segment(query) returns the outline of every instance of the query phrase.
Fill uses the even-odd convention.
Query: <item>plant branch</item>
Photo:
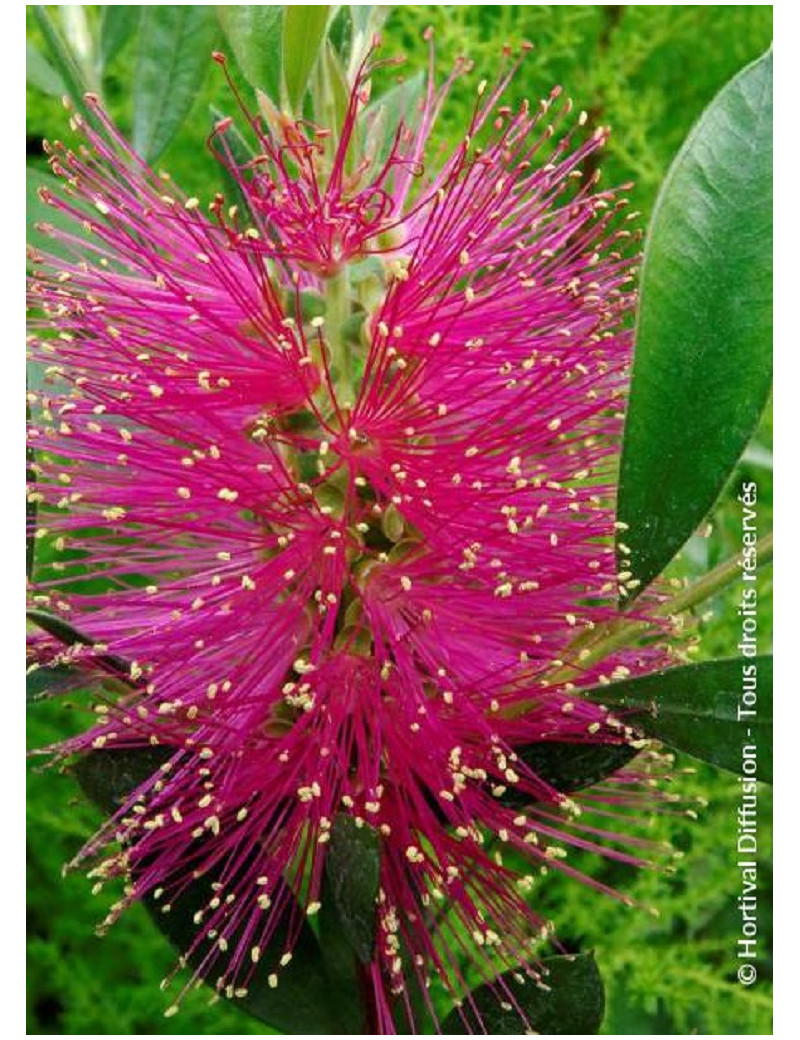
[[[654,630],[653,618],[666,618],[678,615],[706,601],[739,578],[743,572],[739,554],[724,561],[698,581],[656,606],[648,618],[631,618],[623,615],[589,633],[584,633],[573,642],[570,648],[576,663],[563,665],[546,677],[547,684],[552,686],[568,682],[580,676],[585,670],[618,650],[623,649]],[[756,567],[760,568],[771,562],[773,553],[773,536],[772,532],[756,543]],[[504,713],[507,718],[519,717],[531,707],[531,701],[515,703]]]

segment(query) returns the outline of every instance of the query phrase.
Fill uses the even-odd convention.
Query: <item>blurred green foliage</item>
[[[492,76],[501,64],[503,45],[534,44],[513,84],[511,95],[539,98],[559,82],[592,119],[613,129],[603,169],[603,185],[634,182],[628,193],[644,227],[666,168],[698,114],[729,77],[770,45],[772,16],[771,6],[502,5],[494,6],[401,6],[392,13],[383,32],[385,55],[406,54],[409,73],[425,65],[428,50],[420,35],[427,25],[434,26],[437,67],[441,76],[462,53],[475,60],[475,75],[456,84],[436,133],[444,148],[462,134],[473,104],[476,77]],[[647,836],[670,842],[684,854],[676,873],[638,872],[593,858],[585,865],[588,872],[659,912],[657,919],[640,906],[627,907],[558,876],[544,877],[533,895],[538,907],[557,922],[560,939],[570,948],[594,948],[609,991],[604,1033],[682,1034],[771,1033],[770,791],[761,790],[759,980],[748,990],[736,983],[737,896],[736,841],[737,778],[683,758],[675,764],[673,789],[683,800],[672,812],[645,821]],[[106,896],[92,897],[88,880],[79,875],[61,876],[61,870],[100,821],[71,779],[32,769],[29,781],[29,1034],[266,1033],[270,1031],[224,1002],[208,1008],[209,991],[192,993],[176,1018],[163,1018],[167,1002],[157,983],[172,968],[174,955],[140,906],[129,912],[101,939],[93,931],[106,912]],[[761,534],[772,528],[771,425],[767,416],[716,510],[710,535],[693,538],[671,571],[694,577],[739,550],[741,526],[736,494],[743,478],[758,481]],[[219,187],[218,174],[205,146],[212,104],[229,115],[237,110],[217,66],[213,63],[184,126],[159,162],[190,193],[208,197]],[[734,656],[738,637],[735,588],[703,607],[701,657]],[[57,99],[28,87],[28,160],[41,163],[41,139],[66,136],[65,116]],[[130,98],[136,48],[126,39],[108,67],[104,90],[109,109],[125,131],[131,128]],[[30,714],[30,746],[41,747],[62,738],[83,714],[58,702],[37,705]],[[762,575],[760,587],[762,653],[771,630],[771,577]],[[681,812],[699,798],[708,803],[695,820]],[[30,40],[41,42],[29,18]]]

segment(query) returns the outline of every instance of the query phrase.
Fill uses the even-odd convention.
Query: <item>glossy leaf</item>
[[[38,609],[27,609],[26,614],[26,619],[66,646],[95,646],[96,640],[73,626],[63,618]],[[93,663],[112,674],[114,678],[132,685],[130,677],[130,665],[121,657],[111,654],[98,654],[93,657]]]
[[[105,68],[135,35],[139,27],[143,8],[139,5],[102,5],[101,12],[100,37],[100,52],[102,64]]]
[[[582,1035],[597,1034],[605,1011],[605,997],[603,983],[592,953],[545,958],[540,964],[547,973],[541,986],[530,980],[520,984],[513,971],[501,976],[495,983],[482,986],[473,992],[460,1009],[454,1010],[443,1023],[441,1032],[446,1035],[473,1033],[496,1035],[535,1033],[546,1035],[578,1034]]]
[[[54,638],[67,645],[81,645],[90,646],[94,645],[95,640],[80,631],[62,618],[37,609],[30,609],[26,611],[27,620],[35,624]]]
[[[625,431],[618,505],[619,519],[630,527],[620,536],[631,552],[624,566],[645,586],[663,569],[711,509],[753,432],[768,398],[772,367],[771,285],[772,223],[772,52],[742,70],[720,93],[702,115],[673,164],[658,197],[646,242],[632,384]]]
[[[374,829],[367,826],[358,827],[352,817],[340,814],[335,821],[325,863],[325,887],[322,900],[324,916],[320,918],[324,943],[326,933],[339,930],[351,949],[363,964],[369,963],[373,956],[376,931],[376,903],[378,892],[380,869],[380,850],[378,837]]]
[[[172,751],[164,747],[124,748],[92,752],[77,761],[72,770],[85,793],[106,815],[111,815],[119,809],[128,795],[158,770],[171,757]]]
[[[26,81],[48,95],[55,97],[62,97],[66,92],[66,88],[62,77],[51,64],[33,44],[26,42]]]
[[[324,39],[330,10],[329,5],[287,5],[285,9],[283,33],[284,77],[289,105],[297,116],[302,112],[302,103]]]
[[[277,929],[268,947],[262,951],[258,966],[248,982],[246,995],[235,1000],[235,1004],[280,1032],[322,1034],[357,1033],[360,1029],[357,1001],[345,998],[331,985],[315,935],[305,920],[300,924],[298,937],[292,946],[292,962],[280,969],[278,963],[288,947],[288,916]],[[86,755],[74,767],[75,774],[87,796],[107,814],[117,811],[127,795],[155,773],[172,754],[168,749],[152,748],[103,750]],[[197,937],[198,927],[194,920],[195,914],[207,905],[213,893],[212,887],[223,875],[218,865],[185,887],[166,914],[158,902],[148,898],[146,904],[157,926],[181,953],[185,953]],[[209,948],[202,943],[189,958],[189,964],[198,964]],[[267,980],[272,972],[279,972],[279,985],[273,989]],[[231,949],[237,943],[236,931],[227,936]],[[287,891],[280,897],[291,904],[294,897]],[[301,916],[302,910],[295,903],[294,912]]]
[[[141,20],[136,67],[133,84],[133,146],[149,162],[155,160],[168,145],[186,117],[201,88],[210,65],[217,29],[212,7],[193,5],[159,5],[145,7]]]
[[[621,769],[636,755],[637,751],[626,744],[599,744],[552,742],[540,742],[515,749],[521,760],[545,782],[563,793],[573,792],[597,783]],[[518,791],[510,790],[503,800],[512,795],[515,800],[530,801]]]
[[[597,688],[595,692],[602,703],[634,710],[626,719],[645,733],[679,750],[738,774],[742,774],[743,746],[754,745],[757,749],[757,778],[769,782],[772,778],[772,656],[727,659],[684,666]],[[743,698],[743,690],[749,691],[753,673],[757,684],[755,714],[739,716],[739,710],[752,708]]]
[[[217,5],[216,11],[224,33],[232,49],[238,65],[252,87],[263,90],[276,103],[280,102],[283,19],[283,8],[279,5]]]

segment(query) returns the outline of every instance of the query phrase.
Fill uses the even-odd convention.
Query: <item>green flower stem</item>
[[[565,664],[546,677],[549,686],[562,684],[573,680],[588,668],[615,652],[628,646],[645,636],[659,633],[650,619],[632,619],[623,616],[580,636],[572,643],[571,648],[580,664]],[[653,617],[674,617],[701,604],[741,577],[742,569],[739,554],[724,561],[695,583],[658,605],[652,612]],[[773,536],[772,532],[756,543],[756,556],[758,569],[772,561],[773,553]],[[516,717],[526,712],[534,702],[522,702],[515,705],[506,713],[506,717]]]
[[[724,561],[702,578],[657,608],[655,614],[666,616],[677,614],[693,607],[709,599],[722,589],[740,577],[742,571],[739,555]],[[773,557],[773,534],[769,533],[756,543],[757,564],[759,568],[771,562]]]

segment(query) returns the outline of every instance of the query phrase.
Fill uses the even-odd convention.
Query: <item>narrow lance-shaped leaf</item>
[[[349,10],[352,21],[352,41],[348,71],[351,78],[355,75],[356,69],[365,56],[372,43],[373,38],[381,29],[392,10],[392,5],[349,5]]]
[[[209,67],[217,29],[212,9],[206,6],[186,5],[159,5],[146,7],[142,15],[133,88],[134,113],[133,120],[133,145],[147,161],[152,162],[163,152],[185,119],[202,85]]]
[[[33,5],[33,15],[44,38],[51,61],[60,76],[66,92],[85,115],[89,112],[82,100],[88,88],[83,72],[52,19],[45,5]]]
[[[100,30],[100,55],[104,69],[134,36],[139,26],[143,9],[141,5],[123,5],[116,4],[102,6]]]
[[[81,70],[90,89],[99,90],[99,81],[94,36],[91,30],[86,5],[74,4],[58,5],[63,36],[69,50]]]
[[[327,974],[319,944],[309,925],[303,921],[293,947],[291,964],[281,968],[279,985],[273,988],[268,981],[288,947],[288,919],[284,918],[266,949],[262,950],[258,965],[248,982],[245,993],[236,999],[236,1005],[277,1030],[285,1033],[334,1034],[358,1033],[359,1027],[357,1001],[342,998]],[[172,753],[167,748],[116,749],[94,752],[80,760],[73,769],[87,796],[107,814],[116,811],[129,793],[158,771]],[[187,886],[173,902],[168,913],[164,913],[162,905],[151,898],[145,902],[159,929],[182,954],[190,948],[199,931],[194,916],[207,907],[222,873],[219,864]],[[207,951],[207,945],[200,944],[189,958],[191,964],[197,964]],[[289,905],[295,900],[290,892],[284,892],[281,898]],[[232,946],[237,942],[235,933],[228,938]],[[295,913],[302,915],[300,907],[295,905]]]
[[[619,519],[629,526],[620,537],[631,551],[624,564],[645,587],[665,566],[709,512],[751,436],[763,410],[771,384],[772,124],[772,52],[742,70],[720,93],[702,115],[673,164],[659,195],[646,241],[631,393],[625,431],[618,506]]]
[[[380,867],[380,850],[378,837],[374,829],[366,825],[358,827],[353,817],[339,814],[334,824],[325,864],[325,882],[320,926],[323,942],[337,930],[361,962],[366,965],[372,959],[376,933],[376,902],[378,894]]]
[[[66,646],[73,646],[77,645],[91,647],[95,645],[96,640],[78,629],[62,618],[38,609],[33,608],[26,611],[26,619]],[[112,654],[99,654],[92,659],[96,665],[112,673],[114,677],[133,685],[130,675],[131,667],[123,658]]]
[[[283,8],[279,5],[217,5],[216,11],[224,33],[232,49],[238,65],[253,88],[263,90],[275,104],[280,103],[283,17]]]
[[[462,1007],[453,1011],[443,1023],[441,1031],[444,1035],[475,1033],[492,1035],[523,1034],[561,1035],[566,1034],[590,1035],[598,1032],[604,1015],[605,999],[603,983],[592,952],[547,958],[541,962],[542,976],[541,984],[531,980],[519,982],[519,972],[510,972],[500,976],[495,982],[479,987],[465,1000]]]
[[[680,667],[597,688],[595,693],[603,703],[634,711],[625,718],[646,734],[659,739],[670,746],[738,774],[742,773],[744,757],[751,758],[754,777],[769,782],[772,778],[772,656],[756,656],[719,660]]]
[[[38,49],[29,42],[26,42],[26,81],[48,95],[55,97],[62,97],[66,92],[66,88],[62,77]]]
[[[625,767],[638,752],[628,744],[604,744],[549,742],[544,741],[517,748],[516,752],[523,763],[535,773],[538,778],[562,793],[570,793],[595,784]],[[530,797],[511,786],[500,798],[504,804],[521,805],[531,801]]]
[[[420,70],[397,84],[382,94],[369,105],[364,114],[364,121],[369,128],[366,137],[366,153],[374,161],[376,166],[387,158],[399,124],[403,120],[407,123],[412,121],[419,103],[425,81],[425,74]]]
[[[288,5],[285,9],[283,39],[284,69],[284,77],[289,105],[297,116],[302,112],[302,102],[324,38],[330,9],[329,5]]]

